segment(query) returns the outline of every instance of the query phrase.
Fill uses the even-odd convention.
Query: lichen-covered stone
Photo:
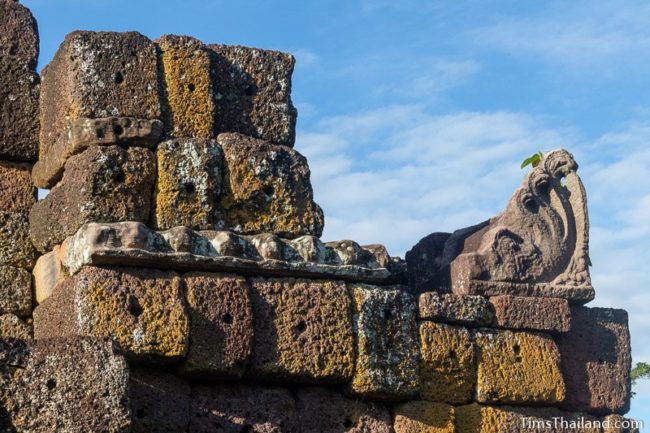
[[[153,153],[148,149],[137,147],[124,148],[117,146],[92,146],[82,153],[69,158],[66,164],[63,178],[50,192],[47,197],[37,203],[30,212],[31,239],[38,250],[45,253],[74,233],[86,222],[148,221],[151,207],[155,174],[155,162]]]
[[[11,313],[23,317],[31,315],[32,301],[31,275],[29,271],[9,266],[0,266],[0,314],[7,313]]]
[[[184,226],[194,229],[204,230],[213,228],[215,213],[222,189],[223,174],[223,154],[220,146],[212,140],[185,138],[166,141],[159,145],[156,153],[157,161],[157,174],[155,196],[155,202],[156,208],[153,217],[153,227],[159,229],[170,229],[177,226]]]
[[[0,161],[0,206],[4,212],[22,212],[27,213],[36,201],[36,190],[32,184],[31,175],[31,166],[23,163],[13,163]]]
[[[214,56],[213,82],[215,87],[216,132],[237,132],[279,144],[293,146],[295,139],[295,131],[297,112],[291,101],[291,79],[295,62],[293,56],[281,52],[236,46],[208,45]]]
[[[494,312],[492,307],[487,298],[481,296],[467,295],[439,294],[436,292],[424,292],[419,297],[419,318],[423,320],[429,320],[469,326],[491,326],[494,322]]]
[[[253,376],[270,380],[311,383],[332,382],[345,382],[351,378],[354,366],[354,346],[353,342],[350,301],[345,284],[337,281],[282,278],[254,278],[250,280],[254,328],[253,350],[250,368],[250,372]]]
[[[219,205],[216,228],[221,229],[229,229],[239,233],[249,234],[269,232],[288,238],[294,238],[304,235],[313,235],[319,238],[322,233],[324,221],[322,209],[313,201],[313,193],[310,181],[310,172],[306,158],[287,146],[280,146],[239,134],[221,134],[216,138],[224,152],[226,170],[223,195]]]
[[[557,333],[566,332],[570,329],[571,323],[571,314],[568,301],[560,298],[518,297],[505,295],[490,298],[490,302],[494,308],[496,323],[498,327],[520,330],[527,330],[552,332]]]
[[[23,212],[0,212],[0,265],[7,265],[27,269],[31,269],[34,265],[37,253],[30,239],[30,227],[27,215]]]
[[[88,267],[57,285],[52,295],[34,310],[34,334],[37,339],[70,336],[112,337],[131,359],[144,362],[161,362],[178,360],[187,353],[189,342],[189,319],[182,292],[180,279],[175,272],[149,269]]]
[[[383,288],[360,284],[350,285],[353,302],[355,338],[357,356],[354,375],[350,388],[350,392],[372,398],[392,400],[406,399],[415,395],[420,391],[419,368],[420,359],[416,319],[416,303],[411,295],[395,287]]]
[[[446,404],[427,401],[409,401],[396,407],[394,411],[394,429],[395,433],[455,433],[455,412],[454,407]]]
[[[563,406],[570,410],[584,411],[599,414],[618,413],[623,414],[629,410],[631,388],[630,383],[631,351],[627,312],[618,309],[575,307],[572,310],[572,326],[569,332],[559,335],[557,339],[562,361],[562,368],[567,388],[567,396]]]
[[[80,118],[100,118],[112,116],[157,119],[162,115],[159,95],[156,46],[147,38],[136,32],[104,32],[76,31],[67,35],[51,62],[42,71],[40,106],[41,134],[39,156],[47,155],[50,148],[67,128],[70,122]]]
[[[334,390],[324,388],[308,387],[298,388],[295,394],[297,412],[299,417],[301,433],[392,433],[390,413],[381,405],[374,402],[345,398]]]
[[[554,341],[549,335],[523,332],[499,331],[486,331],[477,332],[475,339],[478,349],[478,372],[476,392],[476,401],[483,403],[514,404],[555,404],[563,401],[565,397],[565,386],[560,367],[560,354]]]
[[[476,356],[472,336],[468,330],[461,327],[423,321],[420,325],[421,367],[420,373],[422,384],[421,392],[422,398],[430,401],[457,404],[471,402],[477,375]]]
[[[165,35],[155,41],[159,48],[161,75],[164,84],[163,91],[163,117],[169,135],[175,137],[210,138],[215,134],[215,101],[211,76],[211,54],[199,40],[187,36]]]
[[[14,314],[2,314],[0,317],[0,338],[9,338],[22,339],[24,340],[32,338],[32,330],[30,325],[26,323]]]
[[[190,318],[190,337],[191,343],[186,360],[181,367],[182,374],[202,378],[241,378],[250,357],[253,337],[253,321],[248,284],[245,278],[226,274],[198,273],[184,274],[183,279]]]
[[[193,387],[191,400],[189,433],[212,433],[216,431],[226,433],[293,433],[300,432],[299,423],[294,400],[287,390],[279,388],[269,388],[247,385],[224,385],[212,386],[201,385]]]

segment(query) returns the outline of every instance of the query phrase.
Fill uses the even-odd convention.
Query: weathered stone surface
[[[0,161],[0,206],[4,212],[18,212],[27,213],[36,201],[36,190],[32,184],[30,172],[31,166],[27,164],[15,163]]]
[[[323,388],[307,387],[298,389],[296,393],[296,407],[300,423],[300,432],[305,433],[392,433],[390,413],[384,407],[376,403],[345,398],[333,390]]]
[[[394,411],[395,413],[394,429],[395,433],[455,433],[455,412],[454,407],[446,404],[429,402],[430,401],[410,401],[396,407]]]
[[[350,301],[345,284],[335,281],[304,280],[288,278],[278,279],[254,278],[250,280],[254,328],[254,336],[250,372],[253,376],[266,379],[310,383],[333,382],[345,382],[351,378],[354,366],[354,348],[352,330]]]
[[[61,248],[56,245],[52,251],[39,257],[32,272],[34,288],[34,295],[36,303],[40,304],[46,299],[50,297],[54,288],[59,282],[64,280],[68,275],[61,262]]]
[[[239,433],[243,432],[258,433],[294,433],[300,431],[294,400],[288,391],[280,388],[265,388],[256,386],[238,385],[221,385],[217,386],[195,386],[192,391],[189,433],[211,433],[217,431],[225,433]]]
[[[208,45],[214,56],[214,66],[213,81],[215,88],[216,132],[236,132],[292,147],[295,141],[295,131],[297,112],[291,101],[291,81],[295,60],[291,55],[279,52],[238,46]]]
[[[38,250],[45,253],[74,233],[86,222],[148,221],[152,202],[153,189],[155,178],[155,163],[153,153],[147,149],[136,147],[125,149],[118,146],[92,146],[82,153],[69,158],[63,178],[50,192],[47,197],[37,203],[30,212],[31,239]]]
[[[44,157],[71,122],[80,118],[100,118],[114,116],[153,119],[161,118],[161,109],[159,95],[156,46],[148,39],[137,32],[103,32],[77,31],[67,35],[51,62],[42,72],[42,79],[40,103],[41,134],[40,139],[40,156]]]
[[[514,404],[555,404],[563,401],[565,397],[565,386],[560,367],[560,354],[556,345],[552,338],[546,334],[504,331],[486,331],[477,332],[474,339],[478,347],[478,372],[476,392],[476,401],[483,403]]]
[[[490,302],[494,308],[497,327],[521,330],[534,330],[559,333],[566,332],[570,329],[571,323],[571,314],[568,301],[560,298],[518,297],[503,295],[504,296],[491,297]]]
[[[571,410],[578,410],[600,414],[615,413],[626,413],[630,406],[630,383],[631,351],[627,312],[616,309],[576,307],[572,309],[572,327],[568,333],[559,335],[557,340],[562,359],[562,368],[567,388],[567,396],[563,406]]]
[[[412,296],[398,288],[386,288],[357,284],[350,287],[353,303],[353,316],[356,350],[357,355],[354,376],[349,390],[353,393],[372,398],[391,400],[405,399],[417,395],[420,389],[419,370],[420,359],[416,319],[416,305]]]
[[[461,327],[429,322],[420,323],[421,368],[420,372],[422,384],[421,392],[422,398],[431,401],[458,404],[471,402],[477,378],[476,356],[472,336],[468,330]]]
[[[180,371],[185,375],[201,378],[238,378],[242,376],[250,356],[253,337],[253,319],[247,281],[241,277],[225,274],[197,273],[184,274],[183,279],[190,317],[190,349]]]
[[[222,190],[222,184],[224,172],[223,165],[223,154],[221,148],[215,141],[210,140],[186,138],[166,141],[159,145],[156,153],[157,161],[157,174],[155,196],[156,207],[152,226],[157,229],[170,229],[177,226],[184,226],[194,229],[206,230],[214,227],[215,209],[219,201]]]
[[[173,433],[186,432],[189,424],[190,396],[190,387],[188,383],[164,371],[140,368],[132,368],[130,372],[130,392],[132,427],[131,433]]]
[[[492,307],[487,298],[481,296],[467,295],[441,294],[434,292],[424,292],[419,297],[419,318],[422,320],[432,320],[438,322],[442,322],[472,326],[491,326],[494,322],[494,312]]]
[[[405,258],[407,263],[409,286],[412,292],[416,294],[432,291],[436,291],[443,293],[450,291],[449,270],[445,265],[444,251],[446,242],[452,234],[448,233],[433,233],[423,238],[405,254]]]
[[[187,36],[165,35],[155,41],[159,48],[161,75],[164,84],[163,91],[163,118],[168,129],[167,133],[171,136],[176,137],[211,138],[215,132],[215,101],[211,76],[211,54],[199,40]]]
[[[268,232],[289,238],[294,238],[305,235],[321,236],[324,223],[323,211],[313,200],[313,193],[310,181],[310,172],[306,158],[289,147],[276,145],[240,134],[229,133],[218,135],[217,140],[223,149],[226,171],[223,195],[219,204],[216,229],[229,229],[239,233],[248,234]]]
[[[39,40],[37,24],[29,9],[14,0],[1,0],[0,5],[0,57],[4,60],[10,60],[34,69],[36,68],[39,51]]]
[[[26,340],[32,338],[32,330],[30,326],[14,314],[2,314],[0,317],[0,338],[13,338]],[[0,421],[2,419],[0,414]]]
[[[31,315],[32,303],[31,275],[29,271],[10,266],[0,266],[0,314],[7,313],[11,313],[23,317]]]
[[[21,212],[0,212],[0,265],[6,265],[29,269],[33,268],[36,258],[36,252],[30,240],[30,228],[28,218],[26,214]]]
[[[127,117],[109,117],[95,119],[81,118],[71,122],[55,143],[44,151],[35,165],[32,172],[32,177],[35,185],[40,188],[51,188],[61,179],[66,162],[71,156],[81,153],[89,147],[95,145],[108,146],[115,145],[153,148],[158,142],[162,133],[162,123],[158,120],[152,120]]]
[[[189,319],[181,288],[180,279],[175,272],[130,268],[101,268],[89,267],[58,284],[52,295],[34,310],[34,333],[36,339],[78,335],[113,338],[130,358],[139,361],[156,362],[173,361],[185,355],[189,344]]]

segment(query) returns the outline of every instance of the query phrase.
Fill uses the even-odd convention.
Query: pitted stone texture
[[[420,390],[419,369],[420,361],[416,319],[416,305],[411,295],[395,287],[385,288],[360,284],[350,285],[353,302],[353,318],[356,335],[356,348],[357,356],[354,376],[349,390],[353,393],[371,398],[394,400],[406,399],[417,394]]]
[[[51,188],[61,179],[66,162],[71,156],[81,153],[89,147],[95,145],[108,146],[112,145],[133,146],[152,148],[157,144],[162,133],[162,123],[158,120],[141,119],[129,117],[108,117],[95,119],[82,118],[73,121],[59,137],[53,146],[49,147],[45,153],[40,156],[32,171],[32,177],[35,185],[40,188]]]
[[[0,212],[0,265],[7,265],[21,268],[30,269],[34,266],[37,253],[30,240],[30,227],[27,215],[22,212]]]
[[[390,415],[386,408],[377,403],[345,398],[333,390],[322,388],[307,387],[298,389],[296,393],[296,407],[300,422],[300,433],[393,433]]]
[[[31,275],[29,271],[9,266],[0,266],[0,314],[7,313],[11,313],[23,317],[31,315],[32,301]]]
[[[103,268],[87,267],[76,275],[65,280],[56,287],[52,296],[37,307],[34,312],[34,334],[37,339],[76,335],[113,338],[131,359],[144,362],[165,362],[177,360],[187,353],[189,342],[189,319],[181,288],[180,279],[175,272],[130,268]]]
[[[199,40],[187,36],[165,35],[155,41],[159,48],[161,75],[164,84],[163,91],[163,117],[169,136],[176,137],[210,138],[215,134],[215,101],[211,76],[211,54]]]
[[[491,297],[490,302],[494,308],[497,327],[522,330],[544,331],[554,333],[559,333],[566,332],[570,329],[571,323],[571,314],[568,301],[560,298],[518,297],[503,295],[504,296]]]
[[[155,197],[156,206],[152,226],[157,229],[170,229],[177,226],[184,226],[194,229],[204,230],[213,228],[216,208],[222,191],[223,171],[223,153],[219,145],[215,141],[211,140],[185,138],[166,141],[159,145],[156,153],[157,161],[157,173]]]
[[[36,201],[36,190],[32,184],[30,170],[31,172],[31,166],[27,164],[13,163],[0,161],[0,207],[6,212],[20,212],[27,213]]]
[[[29,9],[15,1],[9,0],[1,0],[0,5],[0,57],[4,60],[11,60],[32,69],[36,69],[39,51],[39,40],[37,24]]]
[[[294,238],[305,235],[321,236],[324,223],[323,211],[313,200],[313,193],[310,181],[310,171],[305,157],[289,147],[276,145],[240,134],[219,134],[217,140],[223,149],[226,169],[223,195],[219,205],[217,229],[229,229],[239,233],[250,234],[269,232],[288,238]]]
[[[630,406],[630,379],[631,357],[630,338],[627,311],[615,309],[576,307],[572,309],[572,326],[570,332],[557,336],[562,359],[562,367],[567,387],[567,396],[563,406],[571,410],[579,410],[598,414],[617,413],[626,413]]]
[[[59,246],[55,246],[53,251],[39,257],[32,272],[33,278],[35,303],[39,304],[51,296],[53,289],[59,282],[64,280],[68,275],[62,264],[61,249]]]
[[[429,322],[420,323],[421,366],[422,398],[430,401],[457,404],[471,402],[477,376],[476,356],[472,336],[468,330],[461,327]]]
[[[529,405],[542,404],[555,404],[563,401],[565,397],[565,386],[560,367],[560,354],[556,345],[552,338],[546,334],[504,331],[486,331],[476,332],[475,339],[478,349],[478,372],[476,392],[476,401],[483,403],[512,404],[525,404]]]
[[[422,320],[428,320],[479,327],[481,326],[492,326],[495,318],[493,308],[486,297],[479,296],[467,295],[439,294],[435,292],[426,292],[419,295],[419,318]]]
[[[161,118],[161,109],[159,95],[156,46],[148,39],[137,32],[103,32],[77,31],[67,35],[51,62],[42,72],[42,81],[40,103],[41,135],[40,144],[40,156],[45,157],[60,135],[64,133],[70,122],[82,118],[100,118],[114,116],[153,119]]]
[[[189,424],[190,394],[190,387],[188,383],[161,370],[138,368],[132,368],[130,372],[130,389],[131,415],[133,422],[131,433],[173,433],[186,432]]]
[[[89,222],[148,221],[151,207],[155,174],[155,161],[151,150],[135,147],[126,149],[116,146],[92,146],[82,153],[69,158],[63,178],[50,192],[47,197],[37,203],[30,212],[31,238],[36,248],[45,253],[74,233],[84,224]]]
[[[212,433],[216,431],[226,433],[239,433],[243,432],[258,433],[293,433],[300,432],[299,423],[294,400],[288,391],[280,388],[265,388],[256,386],[240,385],[219,385],[217,386],[196,386],[192,390],[189,433]]]
[[[27,340],[32,338],[32,330],[30,326],[14,314],[2,314],[0,317],[0,338],[11,338]]]
[[[455,412],[454,407],[446,404],[429,402],[430,401],[410,401],[396,407],[394,411],[395,412],[394,429],[395,433],[455,433]]]
[[[294,146],[297,111],[291,102],[291,78],[295,63],[293,56],[279,52],[238,46],[208,45],[214,56],[213,81],[215,88],[216,122],[216,132],[237,132],[279,144]]]
[[[293,278],[254,278],[250,280],[254,327],[253,351],[251,360],[250,373],[255,377],[277,381],[289,381],[307,383],[340,383],[351,379],[354,365],[354,348],[352,330],[350,301],[345,284],[337,281],[292,279]]]
[[[190,317],[190,339],[191,343],[186,360],[180,369],[184,375],[200,378],[238,378],[242,376],[250,356],[253,337],[253,322],[248,283],[244,278],[226,274],[198,273],[183,274],[183,280]]]

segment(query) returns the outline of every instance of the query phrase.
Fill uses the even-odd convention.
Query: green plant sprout
[[[544,155],[541,151],[538,151],[538,152],[527,158],[523,161],[521,165],[521,169],[522,169],[531,164],[533,168],[538,166],[542,159],[543,159]]]

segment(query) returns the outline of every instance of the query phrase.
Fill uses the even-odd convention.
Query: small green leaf
[[[538,152],[527,158],[522,162],[521,167],[522,169],[531,164],[534,168],[535,167],[540,163],[543,158],[543,156],[542,152]]]

